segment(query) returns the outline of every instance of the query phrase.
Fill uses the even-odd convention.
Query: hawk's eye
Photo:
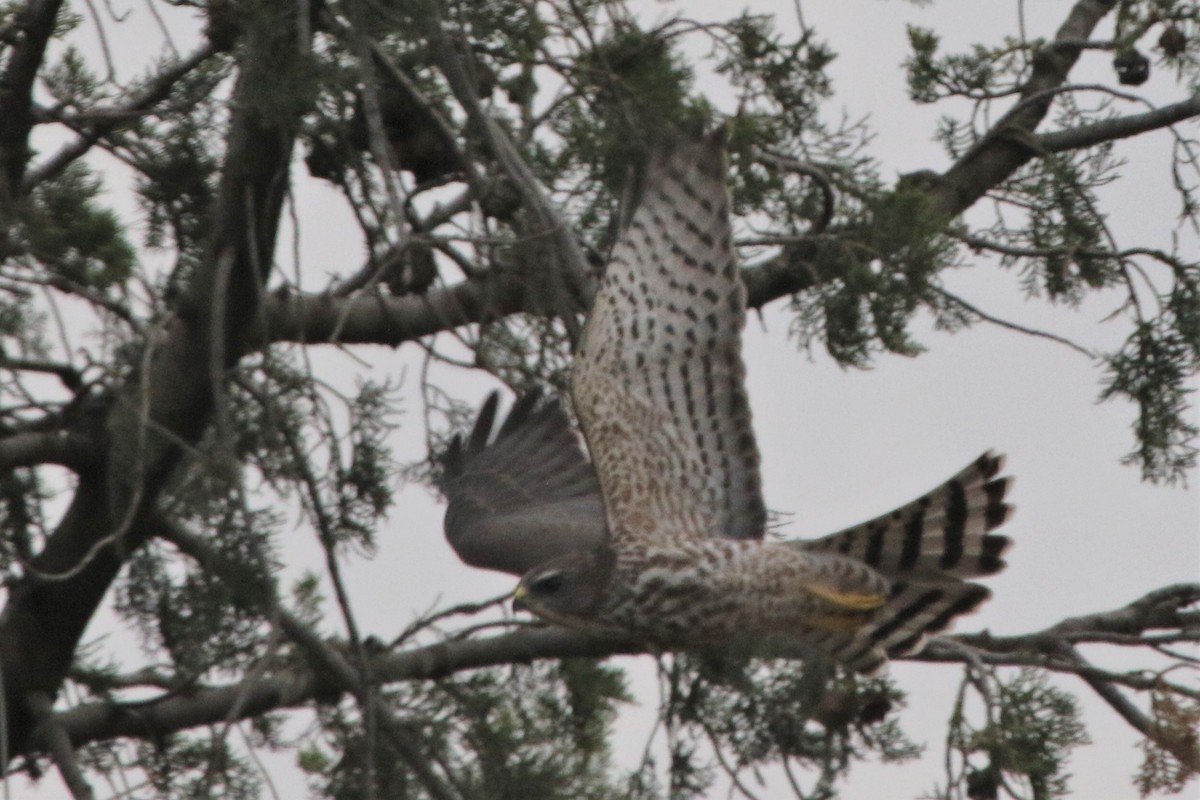
[[[540,577],[531,583],[530,590],[537,594],[546,595],[555,593],[561,588],[563,581],[563,576],[561,572],[555,571]]]

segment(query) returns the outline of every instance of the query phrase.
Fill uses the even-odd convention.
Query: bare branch
[[[1080,149],[1106,142],[1129,137],[1166,127],[1200,115],[1200,92],[1186,100],[1142,113],[1117,117],[1069,129],[1047,133],[1036,137],[1037,147],[1048,152],[1060,152]]]
[[[545,311],[531,296],[530,279],[518,270],[512,268],[492,271],[484,277],[466,280],[448,288],[431,290],[420,296],[361,295],[341,297],[280,292],[263,299],[262,326],[255,336],[260,347],[273,342],[364,344],[395,345],[470,324],[488,322],[516,313],[541,313]],[[795,294],[816,285],[821,278],[807,263],[817,245],[812,238],[788,248],[783,255],[741,270],[748,292],[748,307],[759,308],[774,300]]]
[[[0,356],[0,369],[6,369],[14,371],[21,371],[38,372],[56,375],[67,389],[76,392],[82,387],[83,383],[79,370],[68,364],[53,362],[38,361],[27,359],[17,359]]]
[[[49,464],[64,466],[77,472],[86,466],[96,454],[95,442],[81,434],[68,431],[30,432],[14,434],[0,439],[0,473],[5,473],[15,468]]]
[[[952,303],[960,307],[968,313],[988,323],[1024,334],[1047,339],[1066,346],[1093,360],[1097,358],[1096,354],[1064,337],[1045,331],[1032,328],[999,318],[987,313],[955,294],[935,285],[931,285],[932,290]]]

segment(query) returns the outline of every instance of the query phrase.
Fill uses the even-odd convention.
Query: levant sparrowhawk
[[[490,397],[468,441],[455,440],[445,457],[446,534],[460,556],[469,564],[523,575],[515,597],[529,610],[550,621],[602,635],[641,639],[662,647],[696,647],[778,640],[812,648],[865,673],[921,646],[926,634],[942,630],[958,615],[971,611],[990,595],[986,588],[968,580],[1000,571],[1008,538],[992,533],[1011,513],[1003,498],[1011,480],[998,477],[1003,459],[988,452],[934,491],[894,511],[832,535],[809,541],[768,541],[757,451],[745,389],[740,337],[745,320],[745,293],[733,251],[722,134],[684,143],[652,159],[645,173],[642,199],[614,251],[586,324],[572,379],[572,395],[587,447],[586,455],[561,405],[531,393],[518,401],[493,439],[496,397]]]

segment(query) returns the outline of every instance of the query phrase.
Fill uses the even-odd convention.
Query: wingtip
[[[487,397],[481,407],[472,430],[467,448],[471,452],[477,452],[486,446],[491,436],[499,401],[499,391],[493,390]]]
[[[444,489],[448,481],[452,481],[463,472],[463,442],[461,434],[455,434],[450,440],[445,449],[435,461],[435,467],[440,466],[440,474],[435,472],[438,485]]]
[[[509,411],[497,435],[497,439],[502,438],[524,424],[528,419],[536,414],[543,405],[542,400],[545,391],[539,386],[535,386],[519,395]]]

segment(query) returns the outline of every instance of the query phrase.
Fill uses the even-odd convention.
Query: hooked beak
[[[525,611],[529,611],[526,601],[528,595],[528,591],[524,584],[519,584],[513,593],[512,608],[513,612]]]

